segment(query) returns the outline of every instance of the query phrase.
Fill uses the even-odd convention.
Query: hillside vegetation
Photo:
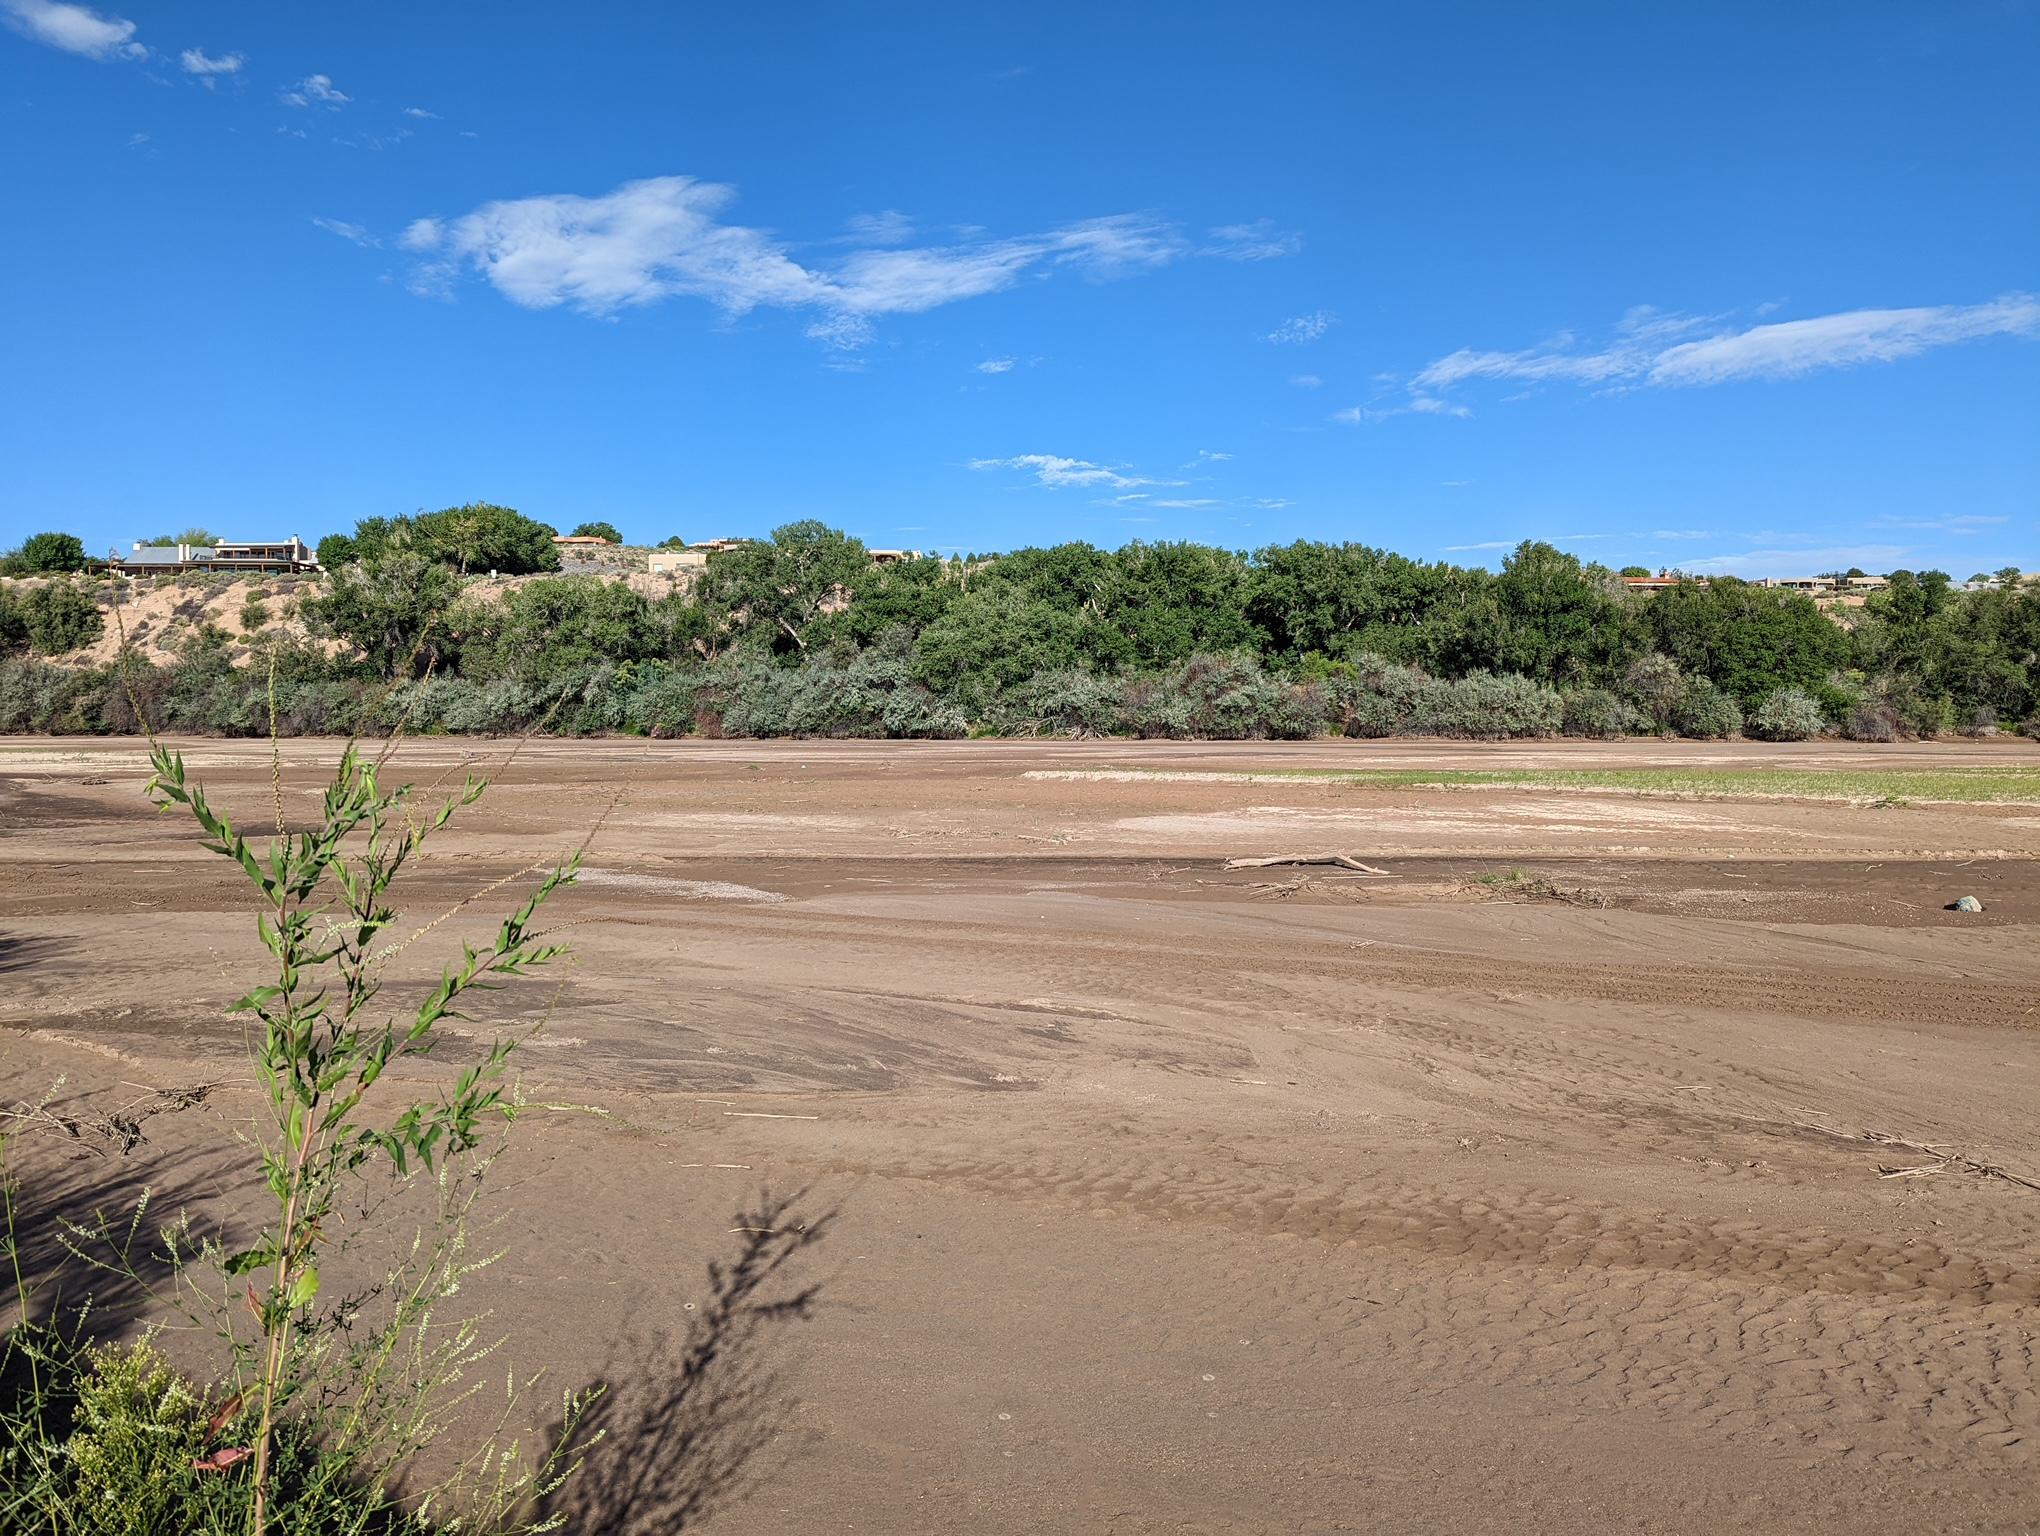
[[[422,730],[949,736],[975,730],[1208,737],[1617,735],[1636,732],[1797,739],[1827,731],[1868,739],[2019,727],[2040,711],[2040,587],[2008,570],[1988,590],[1960,591],[1944,573],[1901,573],[1839,624],[1803,595],[1722,578],[1644,594],[1548,545],[1525,542],[1495,571],[1412,560],[1362,545],[1301,542],[1244,553],[1185,543],[1136,543],[1112,552],[1078,542],[993,556],[875,563],[860,541],[811,520],[715,555],[687,582],[563,574],[488,581],[477,568],[543,570],[553,554],[514,513],[490,507],[364,524],[353,539],[326,540],[334,566],[284,599],[245,605],[234,630],[207,616],[151,657],[131,652],[125,686],[110,661],[109,584],[56,576],[0,595],[0,730],[120,732],[134,728],[134,707],[174,729],[266,733],[272,683],[284,731]]]

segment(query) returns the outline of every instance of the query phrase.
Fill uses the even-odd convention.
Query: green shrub
[[[26,620],[21,611],[20,603],[13,590],[8,586],[0,585],[0,657],[24,649],[29,642]]]
[[[192,1463],[206,1452],[208,1405],[146,1341],[90,1350],[77,1384],[73,1431],[66,1448],[75,1481],[69,1491],[74,1510],[71,1529],[81,1536],[126,1536],[130,1533],[180,1530],[202,1494]]]
[[[1733,697],[1704,677],[1694,676],[1686,679],[1671,712],[1670,725],[1680,736],[1699,739],[1722,739],[1738,734],[1742,729],[1744,721],[1742,712]]]
[[[1430,732],[1443,735],[1496,739],[1508,737],[1556,735],[1562,727],[1564,711],[1561,697],[1553,688],[1519,675],[1496,675],[1477,670],[1455,682],[1435,685],[1428,692],[1423,722]]]
[[[1397,665],[1376,654],[1363,652],[1352,660],[1350,676],[1328,677],[1321,686],[1326,698],[1330,717],[1347,737],[1387,737],[1417,730],[1430,680],[1417,669]]]
[[[371,518],[358,523],[352,539],[333,535],[319,543],[320,562],[330,570],[353,562],[372,563],[389,555],[408,554],[443,564],[469,576],[494,570],[510,576],[559,570],[559,556],[552,528],[504,507],[478,502],[436,511],[391,519]]]
[[[13,574],[67,574],[82,570],[85,563],[85,551],[82,541],[74,535],[57,532],[42,532],[29,536],[17,551],[7,557],[7,565]]]
[[[1800,741],[1819,735],[1825,725],[1825,715],[1820,703],[1804,690],[1794,687],[1776,689],[1766,697],[1748,722],[1749,734],[1771,741]]]
[[[1848,740],[1869,742],[1891,742],[1899,739],[1901,722],[1897,711],[1881,700],[1867,699],[1854,705],[1842,727],[1842,733]]]
[[[967,734],[967,722],[961,711],[920,683],[907,657],[868,650],[841,667],[825,660],[794,668],[777,666],[755,655],[741,657],[716,669],[696,697],[713,732],[734,737],[804,736],[954,738]]]
[[[63,654],[97,641],[105,626],[97,605],[89,595],[68,580],[51,580],[27,591],[18,599],[18,610],[31,650],[44,655]]]
[[[1071,736],[1107,735],[1118,729],[1124,706],[1124,685],[1116,678],[1099,676],[1079,669],[1065,668],[1040,671],[1013,691],[1005,702],[1003,721],[1006,729],[1031,734]]]
[[[610,543],[620,545],[623,541],[622,535],[613,525],[605,521],[582,522],[571,530],[572,536],[601,538]]]
[[[1670,727],[1685,689],[1686,679],[1677,662],[1670,657],[1653,652],[1636,659],[1625,670],[1622,681],[1622,695],[1661,731]]]
[[[1566,693],[1563,698],[1563,734],[1570,736],[1609,739],[1618,739],[1636,730],[1647,729],[1650,722],[1635,709],[1611,691],[1595,688],[1582,688]]]
[[[1967,712],[1959,728],[1960,734],[1974,738],[1989,737],[1999,732],[1999,718],[1996,710],[1988,706],[1981,706]]]
[[[459,580],[444,564],[418,553],[400,550],[376,555],[330,573],[320,592],[302,601],[301,611],[314,632],[338,639],[377,676],[387,677],[408,664],[421,671],[430,664],[451,658],[452,644],[444,621],[459,592]]]
[[[588,574],[531,581],[492,604],[463,604],[451,628],[457,630],[461,670],[478,679],[514,678],[532,684],[562,682],[603,664],[635,663],[662,656],[666,645],[645,598],[624,584]]]

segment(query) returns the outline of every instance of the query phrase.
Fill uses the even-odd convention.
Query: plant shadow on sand
[[[548,1500],[544,1513],[566,1517],[566,1527],[585,1536],[666,1533],[688,1528],[755,1485],[780,1459],[773,1453],[789,1427],[791,1405],[782,1389],[788,1326],[813,1317],[823,1285],[799,1279],[797,1261],[824,1238],[839,1213],[832,1208],[810,1216],[800,1210],[806,1191],[775,1197],[767,1191],[739,1213],[731,1233],[739,1239],[733,1256],[709,1261],[707,1294],[678,1336],[661,1329],[617,1341],[614,1358],[630,1365],[605,1374],[606,1389],[580,1421],[579,1439],[591,1447],[581,1470]]]
[[[222,1205],[242,1169],[231,1146],[198,1155],[183,1149],[173,1158],[129,1156],[151,1140],[143,1129],[156,1113],[192,1108],[204,1101],[208,1088],[156,1092],[107,1112],[93,1107],[91,1095],[58,1097],[3,1112],[14,1128],[9,1170],[17,1182],[11,1202],[9,1282],[18,1274],[24,1288],[9,1298],[20,1312],[7,1320],[66,1338],[126,1339],[160,1319],[159,1299],[176,1286],[176,1270],[166,1253],[163,1229],[188,1214],[202,1226],[223,1218]],[[22,1383],[11,1378],[0,1385],[9,1402]],[[18,1353],[8,1359],[12,1370],[23,1368]]]
[[[71,940],[53,937],[28,937],[0,934],[0,974],[9,974],[29,970],[41,963],[64,955],[76,946]]]

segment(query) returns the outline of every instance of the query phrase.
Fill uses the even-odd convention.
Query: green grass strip
[[[1770,798],[1852,802],[2000,803],[2021,804],[2040,802],[2040,764],[1973,768],[1863,770],[1702,768],[1442,770],[1416,769],[1271,770],[1233,773],[1174,770],[1114,770],[1112,776],[1255,781],[1293,780],[1347,783],[1374,788],[1439,787],[1595,790],[1686,797]]]

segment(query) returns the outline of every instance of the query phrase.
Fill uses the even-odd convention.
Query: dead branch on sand
[[[1285,865],[1331,865],[1378,877],[1401,878],[1392,872],[1379,869],[1343,854],[1324,853],[1250,857],[1228,858],[1223,867],[1227,870],[1251,869]]]
[[[1926,1176],[1950,1171],[1965,1172],[1977,1177],[2000,1179],[2028,1189],[2040,1191],[2040,1182],[2012,1172],[2000,1165],[1977,1159],[1956,1151],[1880,1132],[1849,1133],[1805,1122],[1792,1122],[1796,1129],[1812,1131],[1835,1140],[1852,1143],[1863,1142],[1919,1153],[1934,1161],[1913,1165],[1878,1164],[1878,1176],[1885,1179]]]
[[[48,1100],[33,1105],[21,1100],[13,1108],[0,1108],[0,1129],[37,1129],[57,1134],[77,1143],[95,1155],[104,1156],[111,1147],[124,1156],[148,1140],[142,1125],[157,1114],[177,1112],[202,1105],[214,1091],[225,1085],[222,1079],[179,1088],[156,1089],[105,1113],[68,1114],[50,1107]]]

